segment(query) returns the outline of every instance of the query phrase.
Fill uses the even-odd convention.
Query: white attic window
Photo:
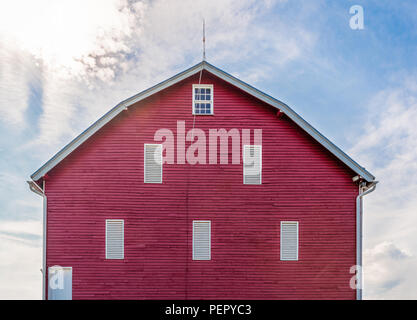
[[[193,84],[193,115],[211,115],[214,113],[213,106],[213,85],[203,84]]]

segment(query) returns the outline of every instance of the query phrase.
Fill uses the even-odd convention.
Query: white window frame
[[[243,166],[243,184],[248,185],[262,185],[263,181],[262,176],[262,145],[243,145]],[[251,146],[259,146],[260,150],[260,171],[260,183],[258,184],[249,184],[245,183],[245,171],[246,173],[245,166],[245,162],[244,162],[246,158],[246,147],[250,147]]]
[[[146,144],[145,142],[144,147],[144,170],[143,175],[144,183],[154,184],[158,184],[158,183],[162,184],[163,180],[163,145],[161,144]],[[146,181],[146,146],[161,146],[161,178],[159,182],[150,182]]]
[[[106,260],[123,260],[125,257],[124,252],[125,254],[125,249],[124,226],[124,219],[106,219],[105,222],[105,254]],[[108,246],[108,233],[107,235],[108,230],[107,225],[109,221],[113,221],[122,222],[122,240],[123,238],[122,245],[122,257],[120,258],[109,258],[108,255],[107,244]]]
[[[197,261],[210,261],[211,259],[211,220],[193,220],[192,223],[192,260]],[[209,249],[209,258],[207,259],[196,259],[195,256],[195,247],[194,242],[195,238],[194,231],[194,223],[208,223],[209,235],[208,245]]]
[[[299,222],[297,221],[281,221],[280,224],[280,260],[283,261],[298,261],[299,259]],[[283,249],[282,242],[283,244],[282,239],[283,231],[282,233],[283,225],[284,224],[296,224],[297,228],[297,232],[296,234],[297,238],[296,253],[296,258],[294,259],[284,259],[283,256],[282,247]]]
[[[213,85],[211,84],[193,84],[192,89],[192,114],[194,115],[203,116],[210,115],[214,115],[214,94]],[[208,100],[195,100],[195,89],[197,88],[206,88],[211,90],[211,100],[207,101]],[[212,112],[207,114],[195,113],[195,103],[207,103],[209,102],[211,106],[210,111]]]

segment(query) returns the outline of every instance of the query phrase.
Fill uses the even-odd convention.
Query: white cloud
[[[0,299],[40,299],[42,296],[41,287],[42,289],[42,279],[40,270],[42,266],[42,248],[39,241],[25,241],[15,237],[0,235]]]
[[[308,31],[284,19],[270,21],[261,19],[268,14],[273,1],[254,3],[248,0],[197,1],[191,0],[176,2],[161,0],[130,3],[124,0],[115,1],[90,1],[83,9],[81,14],[76,2],[66,2],[62,5],[53,5],[44,10],[42,5],[37,4],[29,20],[38,15],[45,18],[40,25],[29,31],[30,23],[18,27],[11,22],[9,26],[23,50],[27,50],[40,61],[43,96],[42,111],[39,121],[40,134],[22,148],[30,149],[36,146],[45,155],[51,156],[61,147],[103,114],[120,101],[152,85],[201,60],[202,52],[202,17],[206,19],[207,57],[215,63],[255,61],[263,61],[258,65],[234,73],[248,81],[256,81],[270,72],[275,67],[283,66],[290,61],[300,58],[315,42],[314,36]],[[12,5],[10,15],[21,13]],[[19,85],[20,90],[25,90],[25,85]],[[51,29],[55,32],[45,32]]]
[[[13,46],[9,47],[5,46],[7,41],[0,33],[0,110],[1,114],[0,121],[13,126],[20,126],[24,125],[24,113],[28,105],[29,93],[28,83],[31,77],[30,70],[28,66],[28,61],[30,58],[25,53],[15,49]]]
[[[41,236],[42,234],[42,222],[39,220],[27,220],[21,221],[5,220],[0,222],[0,233],[8,233],[28,235],[32,235]]]
[[[29,191],[28,185],[25,181],[25,172],[14,173],[10,172],[0,172],[0,201],[1,205],[0,218],[0,299],[41,299],[41,273],[40,273],[42,254],[42,198]]]
[[[43,112],[39,120],[40,136],[36,137],[37,143],[42,144],[53,145],[56,139],[62,137],[74,136],[76,132],[70,122],[71,119],[76,116],[74,115],[77,101],[79,97],[79,87],[71,81],[65,80],[54,74],[48,72],[45,76],[43,82],[43,104],[42,102]]]
[[[91,54],[116,53],[129,50],[124,43],[119,40],[129,36],[132,31],[130,26],[132,15],[125,10],[127,1],[123,0],[63,0],[58,2],[49,0],[43,0],[33,1],[27,0],[18,2],[10,1],[1,1],[0,6],[0,17],[1,23],[0,32],[15,42],[18,48],[32,54],[48,68],[63,75],[73,76],[79,74],[83,75],[85,71],[81,59],[86,58]]]
[[[408,78],[397,86],[385,90],[378,93],[369,104],[368,117],[363,134],[355,138],[358,142],[351,152],[355,159],[367,165],[380,181],[375,192],[366,197],[364,221],[365,231],[365,248],[379,250],[390,250],[394,247],[403,252],[408,252],[407,257],[398,261],[389,256],[391,251],[386,254],[372,254],[372,268],[379,268],[385,277],[377,277],[367,286],[371,296],[387,298],[411,298],[417,295],[417,286],[411,287],[410,283],[416,284],[414,275],[417,265],[415,257],[417,250],[417,200],[415,196],[417,192],[417,128],[417,82]],[[386,279],[393,279],[392,285],[399,289],[393,289],[386,285]],[[387,274],[402,276],[396,280]],[[386,245],[387,240],[391,245]]]
[[[365,299],[413,299],[417,282],[417,277],[415,273],[417,266],[417,258],[402,250],[395,246],[392,242],[385,241],[372,248],[364,251],[364,283],[365,281],[364,296]]]

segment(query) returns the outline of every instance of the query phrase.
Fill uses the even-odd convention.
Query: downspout
[[[374,181],[366,188],[366,183],[360,183],[359,188],[359,194],[356,198],[356,220],[357,232],[356,246],[357,250],[356,255],[356,277],[357,282],[356,283],[357,289],[356,296],[357,300],[362,300],[363,281],[362,248],[363,226],[363,197],[368,194],[374,191],[378,182],[379,181]],[[367,191],[362,191],[365,189]]]
[[[45,192],[45,180],[43,180],[43,185],[42,189],[39,187],[37,183],[32,180],[33,181],[27,181],[28,184],[31,191],[43,197],[43,237],[42,260],[42,270],[41,268],[42,276],[42,300],[46,300],[46,233],[47,211],[47,198]]]

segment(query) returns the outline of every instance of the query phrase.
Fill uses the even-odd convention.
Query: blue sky
[[[325,135],[381,180],[376,192],[366,197],[365,205],[365,298],[417,298],[417,278],[414,271],[417,267],[417,183],[417,14],[417,3],[413,1],[277,1],[165,1],[89,0],[39,1],[1,1],[0,9],[0,298],[26,298],[39,299],[41,295],[41,233],[42,199],[28,190],[26,182],[31,174],[67,143],[118,102],[200,61],[201,57],[201,20],[206,19],[207,61],[285,102]],[[352,30],[349,26],[349,7],[360,4],[364,10],[364,30]]]

